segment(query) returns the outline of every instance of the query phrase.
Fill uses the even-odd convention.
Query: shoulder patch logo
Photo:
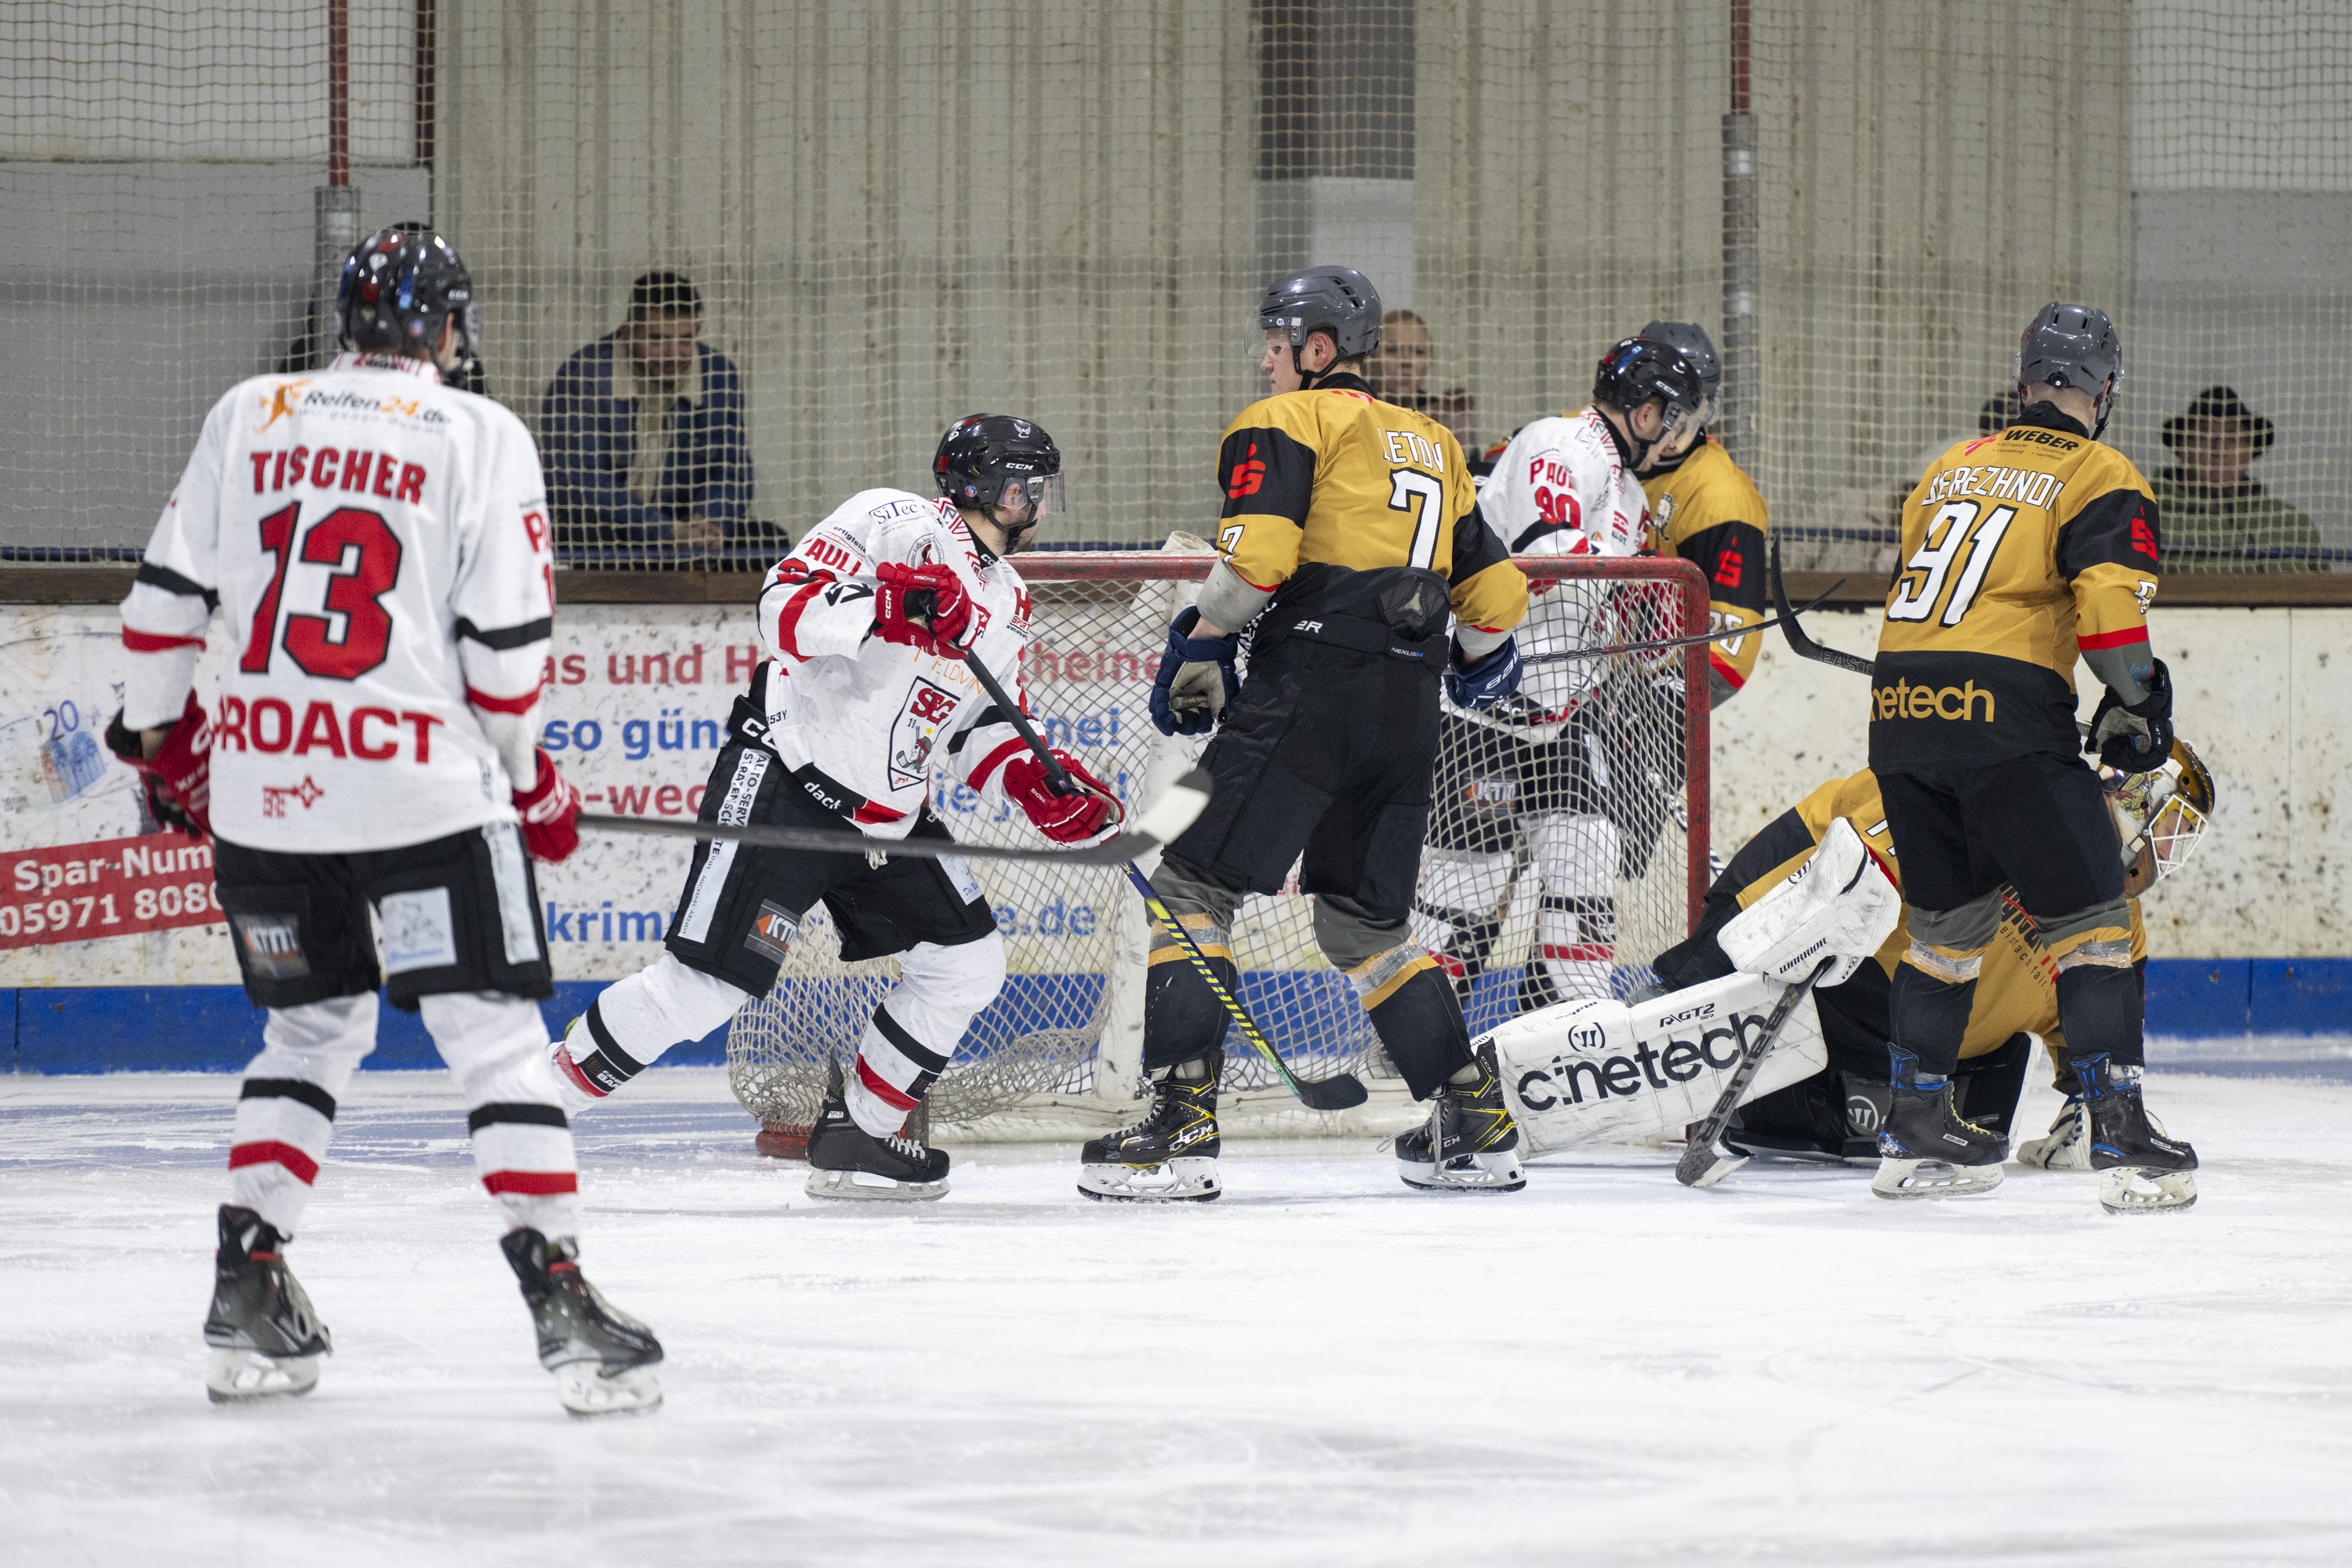
[[[1244,460],[1234,468],[1228,488],[1228,499],[1240,500],[1258,493],[1262,487],[1266,465],[1257,455],[1258,447],[1254,442],[1249,447]]]
[[[2132,521],[2131,546],[2133,550],[2146,555],[2153,562],[2160,558],[2154,532],[2144,514],[2136,514]]]

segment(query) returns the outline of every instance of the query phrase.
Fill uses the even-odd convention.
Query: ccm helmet
[[[1281,331],[1289,344],[1293,365],[1304,387],[1312,386],[1322,373],[1308,373],[1300,362],[1300,353],[1313,331],[1323,331],[1332,338],[1339,360],[1370,354],[1381,339],[1382,305],[1376,289],[1361,272],[1349,268],[1323,265],[1288,275],[1269,287],[1255,314],[1261,330]]]
[[[1594,401],[1611,405],[1625,417],[1625,437],[1633,450],[1633,466],[1639,468],[1659,446],[1674,443],[1696,426],[1706,393],[1699,372],[1673,343],[1646,336],[1621,340],[1603,354],[1598,363],[1592,395]],[[1644,402],[1660,403],[1662,417],[1659,432],[1646,442],[1633,432],[1631,416]]]
[[[2039,311],[2022,333],[2014,363],[2015,378],[2021,395],[2027,387],[2042,384],[2083,392],[2094,397],[2095,419],[2093,439],[2100,437],[2111,415],[2115,391],[2124,374],[2121,337],[2105,313],[2095,309],[2053,301]]]
[[[1008,552],[1024,548],[1027,536],[1045,514],[1065,511],[1060,453],[1045,429],[1031,421],[1009,416],[977,414],[957,421],[945,431],[935,454],[934,473],[940,493],[958,508],[982,511],[1006,530]],[[996,518],[996,509],[1026,496],[1032,508],[1028,520],[1016,528]]]
[[[442,237],[404,226],[379,230],[355,247],[344,263],[337,296],[337,313],[344,344],[352,349],[383,353],[422,352],[430,358],[444,320],[457,319],[460,357],[472,357],[481,343],[480,319],[467,268],[453,247]]]
[[[1720,359],[1707,333],[1698,323],[1654,320],[1642,329],[1638,337],[1666,342],[1679,352],[1698,374],[1708,405],[1706,424],[1721,412],[1720,392],[1722,376]]]

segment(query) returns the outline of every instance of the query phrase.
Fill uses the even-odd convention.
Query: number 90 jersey
[[[1979,765],[2034,751],[2075,755],[2079,746],[2073,671],[2081,652],[2147,644],[2147,611],[2158,588],[2160,557],[2157,503],[2134,464],[2046,403],[2037,403],[2004,432],[1959,443],[1931,465],[1904,508],[1898,573],[1885,600],[1870,707],[1870,765],[1879,773]]]
[[[514,816],[510,797],[530,762],[551,629],[551,565],[542,473],[529,434],[512,413],[484,397],[446,387],[423,360],[347,353],[316,375],[257,377],[240,384],[214,405],[121,610],[131,666],[123,718],[135,730],[178,721],[215,605],[230,635],[218,692],[211,699],[213,827],[226,841],[291,853],[348,853],[415,844]]]
[[[1451,606],[1463,624],[1495,632],[1509,631],[1527,613],[1526,583],[1476,515],[1477,493],[1454,434],[1423,414],[1381,401],[1360,378],[1342,374],[1307,390],[1277,395],[1245,408],[1228,429],[1222,444],[1217,478],[1225,496],[1217,546],[1228,567],[1255,587],[1276,592],[1272,605],[1283,611],[1370,616],[1373,603],[1406,570],[1432,571],[1447,580]]]

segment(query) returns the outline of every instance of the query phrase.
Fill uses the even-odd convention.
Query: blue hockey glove
[[[1454,643],[1444,674],[1446,692],[1455,706],[1467,709],[1486,709],[1517,692],[1523,666],[1515,638],[1507,637],[1499,647],[1475,664],[1465,667],[1459,640]]]
[[[1238,637],[1194,637],[1188,635],[1200,618],[1196,608],[1182,610],[1171,626],[1166,648],[1157,671],[1150,699],[1150,712],[1156,727],[1164,734],[1199,735],[1213,728],[1223,709],[1238,692],[1239,679],[1235,666]]]

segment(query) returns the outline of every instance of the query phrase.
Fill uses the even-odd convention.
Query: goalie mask
[[[2210,772],[2185,741],[2176,739],[2171,753],[2158,768],[2145,773],[2126,776],[2102,766],[2100,773],[2122,846],[2127,896],[2137,897],[2188,860],[2207,830],[2215,801],[2215,784]]]

